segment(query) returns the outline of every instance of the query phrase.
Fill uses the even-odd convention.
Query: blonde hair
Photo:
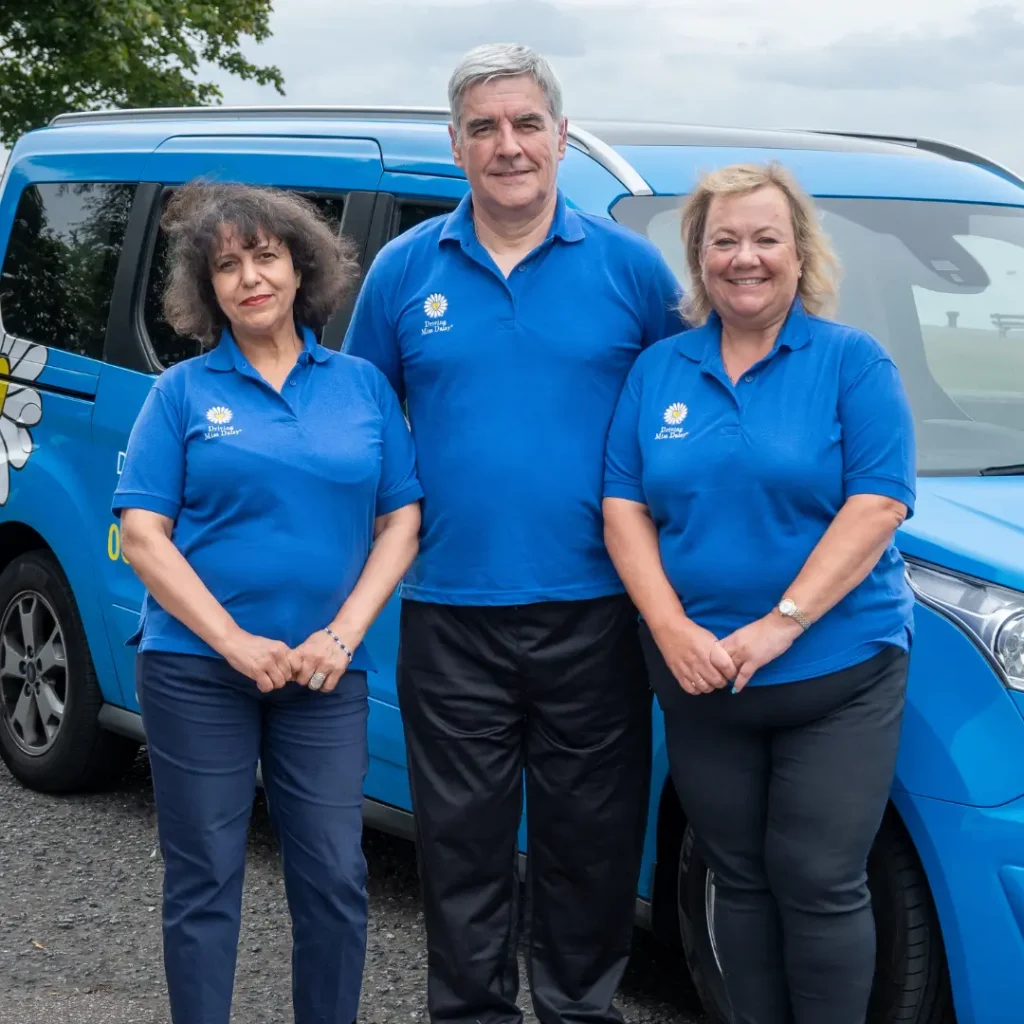
[[[690,287],[680,306],[681,315],[695,327],[705,323],[712,309],[710,299],[702,277],[702,252],[708,214],[712,200],[717,196],[745,195],[769,186],[777,187],[786,198],[790,209],[797,256],[802,261],[797,293],[810,314],[829,317],[834,311],[838,300],[839,262],[827,236],[819,225],[815,204],[780,163],[774,161],[766,165],[746,164],[731,165],[705,174],[698,182],[682,208],[682,237],[690,279]]]

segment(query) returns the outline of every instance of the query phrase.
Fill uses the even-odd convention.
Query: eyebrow
[[[774,225],[764,225],[755,229],[752,233],[756,234],[766,232],[777,232],[782,230],[780,226]],[[720,226],[708,233],[713,235],[723,233],[734,234],[738,233],[732,227]]]
[[[489,128],[494,127],[497,123],[497,119],[493,117],[481,117],[470,119],[466,125],[466,130],[472,132],[484,128]],[[538,113],[530,112],[516,116],[512,120],[514,125],[535,124],[543,124],[543,117]]]
[[[267,251],[275,251],[280,247],[280,242],[272,239],[267,239],[263,241],[257,241],[254,245],[250,246],[242,245],[241,248],[246,251],[254,252]],[[218,260],[233,255],[235,250],[233,246],[215,252],[213,259]]]

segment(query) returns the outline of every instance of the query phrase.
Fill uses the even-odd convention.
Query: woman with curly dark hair
[[[420,495],[411,436],[395,395],[383,375],[367,362],[320,347],[314,333],[334,313],[357,274],[348,248],[305,200],[289,193],[238,185],[190,183],[175,194],[164,216],[171,243],[164,315],[177,331],[200,339],[209,351],[171,367],[155,381],[133,430],[112,508],[122,519],[123,550],[147,591],[138,632],[137,687],[151,764],[164,872],[164,960],[174,1024],[228,1024],[239,930],[247,829],[259,762],[280,845],[293,930],[293,999],[296,1024],[349,1024],[356,1019],[365,952],[367,907],[361,837],[362,786],[367,765],[367,671],[374,667],[361,641],[416,554]]]

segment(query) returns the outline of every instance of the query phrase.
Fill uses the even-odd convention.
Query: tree
[[[243,35],[261,43],[270,36],[269,19],[273,0],[9,0],[0,0],[0,141],[10,145],[24,131],[44,125],[55,115],[64,111],[99,107],[182,106],[220,102],[223,94],[215,84],[195,80],[202,60],[247,80],[273,85],[283,95],[283,78],[276,66],[261,67],[246,60],[239,47]]]

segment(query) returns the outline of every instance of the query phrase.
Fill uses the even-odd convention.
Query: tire
[[[108,787],[119,780],[134,760],[140,744],[102,730],[97,719],[103,700],[74,596],[57,560],[47,551],[31,551],[14,559],[0,575],[0,757],[17,780],[29,789],[50,793],[80,792]]]
[[[877,943],[876,971],[866,1024],[955,1024],[949,977],[939,924],[924,873],[907,833],[894,811],[889,809],[869,857],[868,874],[876,925]],[[686,963],[711,1024],[732,1024],[732,1015],[714,945],[713,930],[708,927],[709,907],[713,916],[713,879],[688,826],[680,849],[678,897],[680,931]]]

